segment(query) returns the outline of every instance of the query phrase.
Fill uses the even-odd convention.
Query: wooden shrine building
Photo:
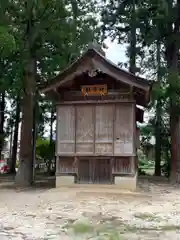
[[[135,105],[145,106],[149,103],[151,86],[148,81],[121,69],[117,66],[106,59],[104,55],[93,47],[91,47],[75,62],[67,69],[50,81],[50,82],[40,91],[56,101],[57,105],[56,165],[56,186],[85,183],[112,184],[117,184],[123,188],[135,189],[137,178],[137,162],[138,132],[136,126],[136,121],[143,122],[143,111]]]

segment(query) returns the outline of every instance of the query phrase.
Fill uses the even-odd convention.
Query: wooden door
[[[80,159],[78,163],[78,182],[81,183],[92,183],[93,181],[93,173],[92,169],[93,167],[91,162],[90,159]]]
[[[78,169],[78,182],[81,183],[86,183],[103,184],[107,184],[111,183],[112,177],[112,170],[110,162],[110,159],[81,159],[79,160]]]
[[[111,183],[112,175],[112,171],[111,166],[110,159],[94,159],[94,175],[93,182],[96,183],[102,183],[107,184]]]

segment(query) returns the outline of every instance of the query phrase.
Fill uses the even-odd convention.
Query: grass
[[[73,224],[71,228],[72,228],[75,234],[84,234],[89,233],[94,231],[93,226],[89,225],[91,224],[83,223],[83,222],[81,223]]]
[[[64,228],[72,230],[75,235],[89,235],[89,238],[87,239],[105,240],[122,240],[122,238],[119,231],[118,231],[110,226],[106,226],[105,224],[97,224],[93,225],[93,224],[89,222],[89,223],[85,221],[85,222],[78,221],[76,222],[67,224]]]
[[[92,223],[87,221],[74,221],[76,222],[71,222],[67,224],[67,225],[63,227],[67,229],[65,230],[71,230],[71,232],[74,236],[76,235],[81,236],[82,234],[82,239],[103,240],[120,240],[124,239],[125,235],[130,233],[139,235],[150,232],[163,232],[178,231],[180,230],[180,226],[176,225],[165,225],[157,227],[156,226],[146,227],[140,227],[131,225],[121,222],[120,221],[118,226],[117,223],[114,226],[113,222],[99,222],[95,224]],[[134,216],[145,221],[161,221],[161,219],[156,216],[149,213],[138,213]],[[85,235],[89,237],[85,239]]]

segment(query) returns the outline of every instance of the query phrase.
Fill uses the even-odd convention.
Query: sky
[[[118,62],[126,62],[127,60],[127,58],[125,54],[126,48],[127,47],[123,44],[118,44],[118,43],[114,41],[115,42],[111,42],[110,38],[109,40],[108,38],[105,42],[108,47],[109,48],[105,50],[106,54],[106,57],[116,64],[118,64]]]

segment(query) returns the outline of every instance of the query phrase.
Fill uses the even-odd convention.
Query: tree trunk
[[[35,172],[36,156],[36,143],[37,133],[36,124],[37,106],[38,108],[37,101],[37,93],[35,93],[34,105],[33,110],[33,123],[32,138],[32,153],[33,169],[33,178],[35,181]]]
[[[21,129],[20,150],[20,162],[18,171],[16,177],[16,183],[21,186],[30,186],[33,182],[33,150],[32,152],[33,146],[32,132],[33,130],[33,112],[34,100],[36,84],[36,60],[32,56],[28,56],[28,62],[25,67],[24,78],[24,88],[22,104],[22,122]]]
[[[180,137],[179,139],[180,133],[180,124],[179,109],[180,109],[178,105],[179,99],[177,88],[179,88],[178,79],[179,74],[178,67],[179,46],[179,42],[174,39],[178,38],[180,31],[180,20],[179,16],[180,8],[180,0],[178,0],[176,4],[174,10],[173,1],[169,1],[168,4],[168,10],[171,16],[172,10],[174,13],[174,23],[173,25],[171,21],[167,26],[168,34],[168,36],[165,43],[166,53],[166,57],[169,74],[168,79],[170,91],[170,122],[171,144],[171,172],[170,177],[173,183],[180,183]]]
[[[180,134],[180,120],[178,112],[179,112],[179,106],[177,105],[179,97],[177,93],[178,83],[177,85],[178,77],[178,54],[179,50],[178,46],[174,43],[171,43],[166,47],[167,59],[169,73],[169,77],[168,77],[171,95],[170,96],[170,124],[171,144],[171,169],[170,178],[173,183],[180,183],[180,143],[179,145],[180,138],[179,140]]]
[[[155,132],[156,143],[155,146],[155,170],[154,175],[157,176],[161,176],[161,128],[162,118],[161,120],[162,112],[161,97],[162,96],[158,97],[156,105],[156,115]],[[157,45],[157,79],[159,90],[161,89],[161,58],[160,43],[158,40]]]
[[[53,141],[53,129],[54,115],[54,109],[52,105],[51,110],[50,123],[50,145],[52,145]]]
[[[54,109],[52,105],[51,109],[50,124],[50,142],[49,140],[50,149],[52,149],[52,147],[51,147],[53,144],[53,129],[54,115]],[[51,167],[52,159],[49,159],[48,166],[48,173],[52,172],[51,171]]]
[[[9,139],[10,143],[9,156],[8,162],[8,166],[10,170],[10,168],[12,159],[12,148],[13,138],[14,126],[12,122],[10,129],[11,129],[10,132],[10,141]]]
[[[20,99],[18,95],[16,102],[16,113],[15,118],[14,133],[13,140],[12,155],[10,164],[10,168],[9,172],[13,174],[14,173],[16,173],[16,161],[17,155],[18,139],[18,132],[19,128],[20,114],[21,109],[20,104]]]
[[[3,92],[2,94],[1,92],[0,105],[0,160],[1,158],[2,153],[4,142],[4,130],[5,114],[5,92]]]
[[[136,41],[137,43],[136,38],[136,25],[135,8],[135,1],[133,0],[132,7],[132,16],[130,24],[130,41],[129,58],[129,71],[134,74],[136,73]]]
[[[160,98],[158,101],[157,99],[156,110],[156,116],[155,133],[156,142],[155,145],[155,170],[154,175],[157,176],[161,176],[161,103]]]
[[[180,183],[180,117],[174,114],[171,114],[171,144],[172,148],[171,153],[171,172],[170,177],[172,182],[175,183]]]

